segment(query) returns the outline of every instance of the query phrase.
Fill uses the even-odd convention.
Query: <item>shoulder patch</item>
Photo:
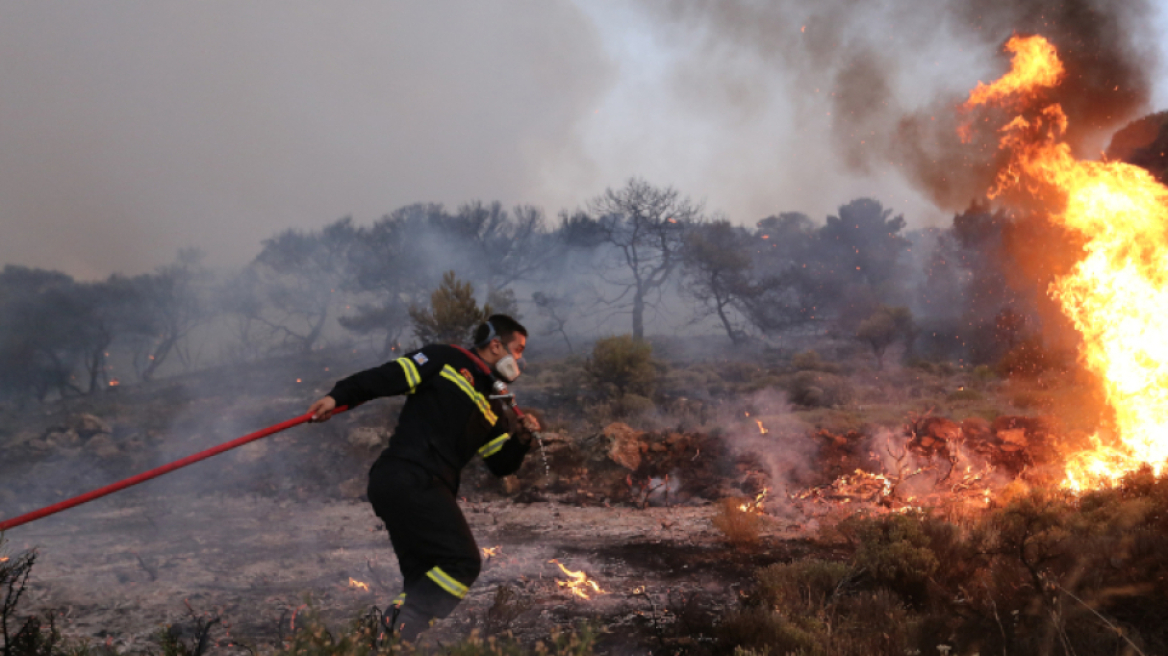
[[[471,372],[467,368],[463,368],[458,371],[467,381],[473,387],[475,383],[474,378]]]
[[[428,362],[428,358],[424,354],[419,352],[412,356],[412,359],[420,365],[423,365]]]

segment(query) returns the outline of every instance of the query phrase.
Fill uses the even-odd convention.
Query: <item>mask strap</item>
[[[475,348],[483,348],[493,340],[499,336],[492,322],[488,321],[486,323],[490,329],[485,339],[475,344]]]

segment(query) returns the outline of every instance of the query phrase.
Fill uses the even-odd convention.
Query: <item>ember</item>
[[[500,554],[501,546],[497,546],[493,547],[481,547],[482,557],[485,559],[487,559],[498,556]]]
[[[575,595],[586,600],[590,599],[588,588],[592,589],[593,593],[598,594],[608,594],[606,591],[602,590],[596,581],[589,579],[585,573],[581,571],[573,571],[568,569],[561,563],[558,560],[554,559],[547,562],[557,564],[563,573],[571,578],[567,581],[557,580],[557,584],[561,587],[566,589]]]
[[[966,108],[986,104],[1021,107],[1023,112],[1002,129],[1001,148],[1012,153],[1011,165],[1001,172],[994,195],[1009,189],[1031,191],[1041,188],[1055,190],[1063,201],[1050,218],[1084,237],[1083,256],[1069,273],[1057,278],[1048,291],[1082,335],[1081,357],[1087,368],[1102,380],[1108,405],[1114,410],[1114,431],[1119,443],[1111,448],[1097,434],[1092,448],[1074,456],[1068,464],[1063,486],[1076,491],[1111,482],[1147,463],[1159,474],[1168,455],[1168,443],[1161,428],[1168,423],[1168,326],[1162,320],[1168,297],[1168,190],[1142,168],[1119,162],[1078,161],[1064,140],[1068,120],[1060,105],[1037,102],[1044,88],[1059,85],[1065,73],[1055,48],[1042,37],[1013,37],[1005,48],[1015,54],[1011,71],[991,85],[979,86],[971,95]]]
[[[758,426],[760,434],[765,434],[769,433],[768,429],[766,429],[761,421],[762,420],[756,420],[756,422]]]

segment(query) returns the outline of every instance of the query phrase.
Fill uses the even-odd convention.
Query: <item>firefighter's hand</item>
[[[540,430],[540,425],[537,419],[529,414],[525,414],[520,420],[522,427],[528,432],[533,433]]]
[[[307,410],[312,416],[311,422],[316,423],[327,421],[332,415],[336,407],[336,401],[330,396],[325,396],[312,404]]]

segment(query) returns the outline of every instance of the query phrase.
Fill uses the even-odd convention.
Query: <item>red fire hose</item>
[[[186,457],[181,459],[92,491],[11,519],[0,521],[0,531],[4,531],[85,503],[168,473],[194,463],[309,421],[313,417],[309,412],[305,414]],[[334,415],[349,410],[348,406],[339,406],[332,411]]]

